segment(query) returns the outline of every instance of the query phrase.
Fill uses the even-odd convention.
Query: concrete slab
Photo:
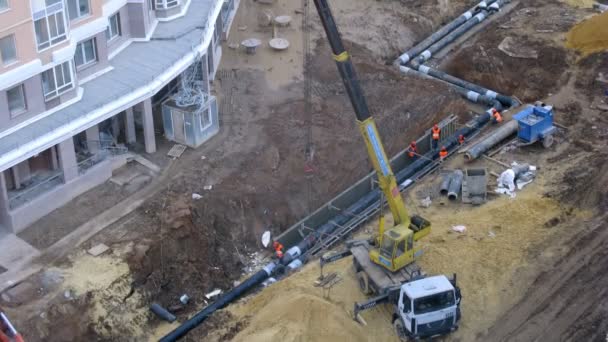
[[[38,289],[31,282],[25,281],[3,292],[0,296],[5,303],[10,303],[14,305],[19,305],[32,299],[37,297]]]
[[[95,257],[100,255],[106,252],[109,248],[108,246],[102,243],[99,244],[91,248],[87,251],[90,255],[95,256]]]
[[[0,266],[1,266],[8,271],[0,274],[0,289],[4,289],[18,283],[22,278],[14,278],[14,272],[20,270],[32,260],[41,254],[40,252],[32,246],[14,234],[8,234],[0,237]]]
[[[29,244],[15,235],[16,234],[8,234],[0,238],[0,265],[9,270],[13,268],[15,265],[19,265],[24,263],[39,255],[39,251]]]
[[[147,159],[140,155],[134,155],[133,160],[134,160],[152,171],[156,173],[160,173],[161,169],[160,167]]]
[[[121,187],[125,185],[125,184],[129,184],[132,180],[141,175],[141,172],[138,171],[134,169],[130,169],[128,168],[124,170],[121,170],[113,175],[110,179],[111,182]]]

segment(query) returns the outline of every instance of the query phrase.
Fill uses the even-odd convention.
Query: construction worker
[[[440,162],[441,162],[448,156],[448,152],[445,146],[442,146],[440,152],[439,151]]]
[[[458,143],[461,145],[463,145],[465,141],[465,138],[463,134],[460,134],[458,138]]]
[[[274,250],[275,248],[275,253],[277,257],[277,258],[281,259],[283,256],[283,246],[280,242],[276,241],[274,241],[273,246]]]
[[[438,143],[440,139],[441,129],[437,126],[439,125],[435,124],[432,129],[432,136],[433,144],[433,148],[437,148]]]
[[[493,123],[498,124],[500,124],[503,120],[502,116],[500,112],[494,108],[492,108],[492,119]]]
[[[414,158],[415,158],[417,154],[417,150],[416,143],[415,141],[412,141],[409,146],[408,149],[408,156],[413,159]]]

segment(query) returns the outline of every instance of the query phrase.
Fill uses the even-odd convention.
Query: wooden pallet
[[[181,156],[187,148],[187,146],[180,144],[175,144],[169,151],[167,154],[167,156],[171,157],[174,159],[180,158]]]

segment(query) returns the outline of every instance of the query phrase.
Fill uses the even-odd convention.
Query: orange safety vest
[[[441,129],[437,128],[438,129],[433,128],[432,131],[432,136],[433,140],[438,140],[440,139],[440,135]]]
[[[447,157],[448,153],[447,150],[443,149],[442,149],[439,154],[440,158],[443,159],[446,157]]]
[[[408,154],[410,158],[414,158],[417,152],[416,146],[410,144],[409,148],[408,149]]]
[[[501,123],[503,120],[501,114],[497,111],[496,110],[493,114],[494,118],[497,123]]]

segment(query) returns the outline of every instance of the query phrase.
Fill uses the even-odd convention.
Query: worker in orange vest
[[[276,241],[274,241],[273,246],[275,250],[276,254],[276,255],[280,260],[283,256],[283,246],[280,242]]]
[[[408,149],[408,156],[411,158],[415,158],[417,154],[417,150],[416,143],[415,141],[412,141],[409,146]]]
[[[437,148],[438,143],[440,139],[441,129],[437,126],[439,125],[435,124],[432,129],[432,136],[433,144],[433,148]]]
[[[439,153],[440,161],[442,161],[448,156],[448,152],[445,146],[442,146],[442,147]]]
[[[464,144],[465,140],[465,138],[463,134],[460,134],[458,138],[458,142],[460,145]]]
[[[503,120],[502,116],[500,112],[494,108],[492,110],[492,115],[493,119],[492,119],[495,124],[498,124],[502,122]]]

